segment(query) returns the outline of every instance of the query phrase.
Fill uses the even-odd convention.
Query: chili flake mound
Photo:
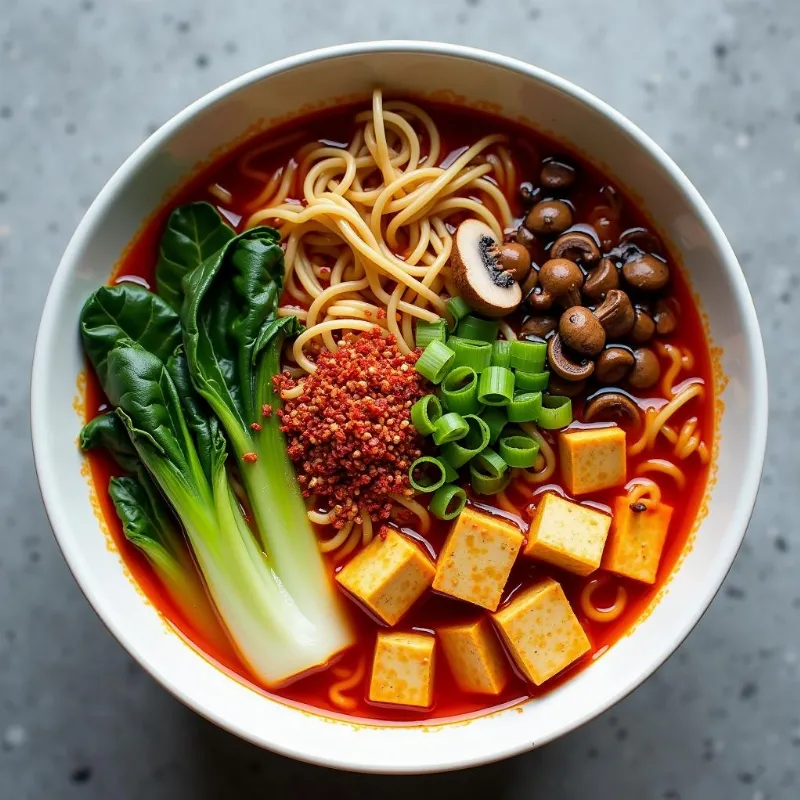
[[[411,463],[422,454],[422,440],[410,421],[410,407],[430,391],[429,383],[413,368],[421,351],[403,355],[391,335],[386,338],[378,327],[359,336],[351,333],[344,336],[336,353],[325,350],[318,356],[314,373],[295,381],[287,372],[274,378],[276,390],[284,391],[301,386],[303,390],[297,398],[287,400],[278,412],[287,441],[289,457],[298,465],[298,480],[305,497],[316,496],[331,509],[334,527],[341,529],[350,520],[360,521],[359,511],[364,508],[375,521],[388,519],[392,506],[388,494],[412,495],[408,474]]]

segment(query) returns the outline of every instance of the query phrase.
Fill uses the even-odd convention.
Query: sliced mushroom
[[[540,184],[545,188],[558,191],[567,189],[571,187],[575,181],[576,177],[576,173],[574,168],[562,162],[554,160],[548,160],[543,165],[540,173],[539,180]]]
[[[634,324],[630,332],[630,340],[637,344],[641,344],[650,340],[654,334],[655,330],[655,324],[652,317],[646,312],[640,308],[636,308],[634,312]]]
[[[530,210],[525,219],[525,227],[540,235],[555,234],[561,234],[572,225],[573,217],[572,210],[568,204],[560,200],[548,200],[537,203]]]
[[[564,350],[560,335],[557,333],[548,340],[548,360],[551,370],[566,381],[581,381],[589,378],[592,374],[595,366],[593,360],[585,360],[580,363],[573,361]]]
[[[590,234],[579,231],[571,231],[561,235],[553,244],[549,254],[551,259],[567,259],[574,262],[593,263],[599,259],[601,254],[597,244]]]
[[[634,326],[635,316],[633,307],[626,293],[618,289],[613,289],[608,292],[605,299],[596,309],[594,313],[605,331],[608,338],[615,339],[623,337],[629,333]]]
[[[549,293],[553,299],[558,300],[565,308],[580,304],[580,291],[583,280],[583,274],[575,262],[561,258],[549,260],[543,264],[539,272],[539,283],[543,291]]]
[[[559,333],[564,343],[575,352],[585,356],[594,356],[602,350],[605,344],[606,334],[599,320],[588,308],[581,306],[573,306],[564,312],[559,321]]]
[[[655,256],[649,254],[645,254],[626,261],[622,269],[623,275],[628,284],[637,290],[649,292],[661,290],[669,282],[669,269],[666,263]]]
[[[531,268],[531,258],[529,250],[524,246],[518,243],[512,242],[501,245],[498,256],[500,268],[508,273],[518,282],[523,282],[527,277]]]
[[[584,407],[583,416],[583,421],[590,422],[627,418],[632,422],[638,424],[642,421],[639,409],[633,400],[624,394],[617,392],[603,391],[588,400]]]
[[[634,361],[634,365],[628,377],[628,382],[631,387],[638,389],[647,389],[653,386],[659,380],[660,374],[660,364],[654,352],[648,348],[638,348],[633,351]]]
[[[472,308],[490,318],[503,317],[515,309],[521,303],[522,293],[519,285],[510,274],[502,269],[499,262],[499,245],[490,227],[484,222],[469,218],[461,223],[456,232],[451,263],[453,279],[459,293]]]
[[[677,326],[677,303],[664,300],[659,300],[656,304],[654,318],[656,333],[663,336],[671,334]]]
[[[544,338],[558,326],[558,319],[553,316],[534,316],[527,320],[521,327],[520,332],[520,336],[534,336]]]
[[[586,300],[593,303],[602,301],[611,290],[619,288],[619,276],[617,268],[611,260],[607,258],[603,258],[597,267],[590,271],[586,277],[582,290],[583,295]]]
[[[627,375],[634,365],[634,357],[632,351],[624,347],[613,346],[605,349],[596,360],[594,378],[603,384],[614,384],[621,382]]]
[[[564,379],[555,374],[551,374],[548,384],[547,390],[549,394],[559,396],[569,397],[573,398],[580,394],[586,386],[587,382],[586,380],[573,381]]]

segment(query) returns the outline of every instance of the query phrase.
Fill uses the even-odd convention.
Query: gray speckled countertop
[[[5,800],[140,798],[355,797],[374,790],[384,797],[631,798],[637,800],[800,798],[800,543],[794,502],[800,473],[798,404],[800,265],[798,230],[800,209],[800,4],[795,0],[703,0],[692,2],[493,0],[286,0],[202,2],[195,0],[3,0],[0,4],[0,555],[0,799]],[[763,487],[744,548],[710,610],[680,651],[637,692],[592,723],[546,748],[500,764],[457,774],[399,779],[338,774],[288,761],[245,744],[197,717],[158,687],[106,632],[75,585],[55,545],[39,498],[29,445],[28,400],[29,366],[40,309],[58,259],[86,207],[115,168],[149,133],[184,105],[227,79],[277,57],[330,43],[389,37],[442,39],[497,50],[550,68],[589,89],[628,115],[669,151],[707,198],[733,243],[749,279],[764,330],[771,373],[771,430]]]

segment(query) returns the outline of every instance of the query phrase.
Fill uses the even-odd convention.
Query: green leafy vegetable
[[[156,287],[160,296],[179,313],[183,300],[182,281],[186,275],[219,250],[235,235],[233,230],[224,222],[212,205],[203,201],[177,207],[170,215],[166,229],[161,239],[156,274]]]

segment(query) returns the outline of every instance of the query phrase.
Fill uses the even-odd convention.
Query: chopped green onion
[[[528,372],[517,370],[515,373],[515,388],[525,392],[534,391],[545,391],[548,385],[550,373],[546,371],[538,372]]]
[[[511,343],[511,367],[516,370],[535,373],[543,371],[547,349],[547,345],[543,342],[515,341]]]
[[[491,343],[496,340],[499,327],[499,322],[496,320],[486,320],[473,315],[468,315],[459,322],[457,330],[458,336],[462,338],[489,342]]]
[[[498,443],[498,453],[511,468],[528,468],[534,466],[538,455],[540,444],[530,437],[522,435],[503,436]]]
[[[452,412],[445,414],[436,421],[434,428],[433,435],[433,439],[436,445],[442,445],[463,438],[469,431],[469,425],[460,414]]]
[[[488,446],[490,438],[490,432],[487,423],[479,417],[474,415],[468,415],[463,418],[469,427],[468,433],[458,441],[448,443],[442,449],[441,454],[445,463],[452,465],[456,469],[460,468]]]
[[[454,321],[453,328],[454,329],[460,320],[470,314],[471,310],[467,303],[460,297],[452,297],[446,302],[446,306]]]
[[[508,468],[508,464],[496,451],[489,447],[485,447],[474,459],[474,464],[477,470],[489,476],[498,477],[504,475]]]
[[[437,395],[429,394],[414,403],[410,411],[411,421],[418,433],[425,436],[433,433],[436,421],[442,416],[442,407]]]
[[[431,514],[443,520],[450,520],[459,516],[463,510],[466,504],[466,493],[462,488],[451,484],[447,484],[439,488],[431,499],[428,509]]]
[[[431,322],[421,320],[417,323],[415,333],[415,343],[418,348],[425,348],[432,341],[436,340],[445,343],[447,338],[446,321],[441,318]]]
[[[432,340],[425,349],[415,365],[416,370],[432,383],[437,384],[444,378],[453,362],[456,354],[448,346],[437,340]]]
[[[439,458],[440,461],[445,471],[445,483],[452,483],[458,479],[458,472],[454,466],[444,458]],[[444,447],[457,446],[456,442],[446,446]]]
[[[452,336],[448,341],[448,346],[456,354],[451,367],[466,366],[472,368],[476,373],[480,373],[490,365],[492,350],[491,345],[487,342]]]
[[[501,367],[510,368],[511,364],[511,342],[506,340],[497,340],[492,343],[492,350],[491,365]]]
[[[463,415],[477,413],[481,407],[478,401],[478,376],[474,369],[466,366],[459,366],[451,370],[447,375],[441,385],[441,397],[447,409]]]
[[[572,421],[572,407],[570,398],[545,394],[542,398],[542,407],[538,421],[539,427],[543,429],[559,429],[568,426]]]
[[[542,392],[523,392],[515,395],[507,408],[508,418],[510,422],[533,422],[537,421],[540,415],[542,407]]]
[[[511,479],[511,470],[507,470],[504,474],[499,476],[489,475],[483,472],[475,462],[470,464],[470,473],[472,490],[477,494],[486,495],[492,495],[506,488]]]
[[[488,427],[490,432],[489,444],[495,444],[507,423],[508,419],[505,410],[499,407],[487,407],[481,417]]]
[[[481,403],[491,406],[504,406],[509,404],[513,398],[514,382],[514,376],[510,369],[491,365],[481,375],[479,387],[478,398]]]
[[[426,493],[434,492],[445,484],[446,476],[446,470],[440,459],[428,456],[422,456],[414,461],[409,469],[409,480],[412,488],[416,491]]]

